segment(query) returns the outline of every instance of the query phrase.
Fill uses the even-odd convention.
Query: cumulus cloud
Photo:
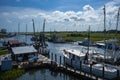
[[[83,10],[87,11],[92,10],[90,11],[95,10],[89,5],[85,5],[83,8]]]
[[[40,28],[38,27],[42,26],[43,19],[46,19],[47,21],[46,25],[48,30],[53,29],[53,30],[55,29],[66,30],[66,28],[73,30],[73,26],[78,26],[77,28],[79,28],[79,26],[83,26],[84,26],[84,30],[86,25],[91,25],[95,28],[101,25],[101,27],[103,23],[102,19],[103,21],[103,6],[97,9],[95,9],[90,5],[84,5],[83,8],[83,10],[75,12],[76,11],[67,11],[65,12],[57,10],[55,11],[49,11],[51,12],[43,11],[38,9],[26,8],[12,7],[11,6],[9,10],[5,10],[4,12],[4,10],[0,11],[0,18],[3,20],[0,20],[2,24],[3,21],[12,25],[15,22],[25,23],[25,24],[27,23],[32,27],[31,19],[35,19],[35,23],[37,28]],[[112,1],[106,4],[107,20],[114,20],[115,18],[110,16],[115,16],[117,14],[118,6],[115,6],[119,3],[116,0],[114,1]],[[102,31],[102,26],[101,29]]]

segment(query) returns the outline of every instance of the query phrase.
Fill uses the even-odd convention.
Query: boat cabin
[[[64,50],[64,54],[65,52],[64,56],[69,59],[71,59],[75,61],[80,60],[78,61],[83,60],[84,60],[85,56],[85,54],[77,50],[74,50],[70,49],[68,50]]]

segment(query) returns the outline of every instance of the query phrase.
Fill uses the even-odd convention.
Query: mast
[[[107,47],[106,40],[106,11],[105,4],[103,9],[104,11],[104,41],[105,47],[104,56],[104,60],[106,60],[106,45]]]
[[[44,34],[45,26],[46,18],[45,20],[44,18],[43,28],[43,32]]]
[[[120,10],[120,7],[119,7],[117,15],[116,27],[115,38],[116,39],[117,39],[116,36],[117,38],[117,33],[119,21],[119,17],[120,13],[119,14]],[[114,62],[116,61],[116,57],[118,56],[115,56],[116,50],[115,44],[114,46],[114,53],[113,51],[114,58]]]
[[[27,42],[27,23],[26,25],[26,44]]]
[[[119,14],[120,10],[120,7],[119,7],[117,15],[117,19],[116,26],[116,30],[115,37],[117,37],[117,33],[119,21],[119,17],[120,13]]]
[[[89,51],[90,43],[90,26],[89,24],[88,35],[88,42],[89,40],[88,45],[88,53],[89,55]]]
[[[89,24],[88,35],[88,41],[87,52],[85,56],[85,59],[88,63],[89,53],[90,41],[89,43],[90,39],[90,26]]]
[[[43,38],[42,41],[43,46],[45,46],[45,34],[44,36],[45,25],[46,19],[44,19],[43,26],[42,37]]]
[[[34,35],[35,37],[35,30],[34,19],[32,19],[33,25],[33,29]]]
[[[19,40],[20,28],[20,23],[18,23],[18,40]]]

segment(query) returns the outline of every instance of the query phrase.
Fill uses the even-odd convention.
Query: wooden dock
[[[40,54],[38,56],[38,60],[34,62],[22,62],[17,66],[20,68],[22,68],[26,70],[32,69],[36,69],[45,68],[50,69],[52,71],[56,71],[62,73],[60,72],[75,76],[81,78],[85,80],[87,79],[94,80],[105,80],[104,75],[103,77],[99,77],[91,73],[86,72],[80,69],[80,70],[75,69],[66,65],[64,64],[66,63],[61,63],[61,58],[63,57],[59,56],[60,58],[59,57],[60,60],[58,64],[57,60],[57,56],[55,53],[54,57],[52,53],[51,58],[50,60],[49,58],[44,56]],[[113,80],[120,80],[120,77],[116,77],[118,78],[112,79]],[[63,58],[63,62],[66,62],[64,60],[64,56]],[[53,56],[54,58],[56,60],[53,60]],[[119,75],[118,73],[117,75]]]

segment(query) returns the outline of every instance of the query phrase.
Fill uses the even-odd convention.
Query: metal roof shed
[[[14,47],[13,46],[12,51],[14,55],[21,54],[36,53],[38,51],[32,46],[23,46],[21,47]]]

